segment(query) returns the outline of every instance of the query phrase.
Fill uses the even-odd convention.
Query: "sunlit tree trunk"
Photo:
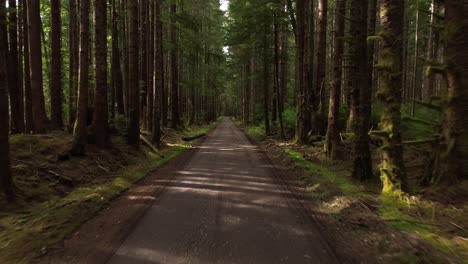
[[[401,78],[402,64],[401,57],[403,46],[403,21],[404,7],[403,0],[381,0],[380,5],[381,14],[380,19],[381,36],[378,63],[380,84],[377,96],[382,103],[382,109],[379,135],[381,136],[383,145],[380,149],[382,156],[382,161],[380,171],[380,175],[383,185],[383,193],[400,192],[406,188],[406,174],[403,159],[403,153],[401,131],[401,116],[400,112],[401,104]]]

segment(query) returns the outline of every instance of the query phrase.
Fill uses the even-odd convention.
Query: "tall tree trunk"
[[[150,1],[148,11],[148,31],[149,36],[147,37],[148,57],[148,63],[147,96],[147,120],[146,120],[148,131],[152,131],[153,126],[154,102],[154,60],[155,56],[154,54],[155,50],[154,41],[155,37],[154,24],[154,1]]]
[[[9,19],[8,26],[9,40],[8,73],[8,86],[10,97],[11,125],[11,132],[14,134],[24,132],[24,113],[23,92],[22,87],[19,86],[19,76],[18,55],[18,36],[17,32],[18,14],[18,10],[16,4],[16,0],[8,0]]]
[[[94,101],[93,122],[91,126],[94,139],[96,145],[102,148],[107,147],[109,143],[108,120],[107,83],[107,21],[106,0],[94,0],[94,80],[95,86]]]
[[[177,35],[176,14],[177,8],[175,3],[172,3],[170,9],[171,7],[171,41],[172,45],[171,52],[171,127],[175,129],[179,126],[179,87],[178,78],[179,74],[178,61],[178,50]]]
[[[51,66],[50,79],[49,83],[50,87],[51,111],[51,117],[52,125],[56,128],[60,129],[63,127],[62,106],[62,92],[61,77],[62,65],[61,42],[61,7],[60,0],[51,0]]]
[[[279,111],[283,114],[285,107],[285,102],[288,97],[288,91],[287,86],[288,82],[289,68],[288,70],[289,63],[288,58],[289,60],[289,29],[287,23],[281,23],[281,30],[280,34],[281,34],[280,68],[280,89],[281,97]]]
[[[148,21],[147,12],[148,0],[140,0],[140,6],[139,10],[140,14],[140,18],[139,51],[140,55],[139,64],[139,81],[138,83],[140,91],[139,93],[141,98],[140,103],[140,118],[143,129],[146,129],[147,100],[148,80],[148,57],[147,34],[148,36],[147,25]]]
[[[466,161],[468,157],[468,116],[468,36],[465,30],[468,23],[468,5],[465,1],[449,0],[445,0],[445,40],[446,46],[445,50],[446,76],[447,76],[448,92],[442,127],[438,156],[435,160],[434,169],[435,180],[440,184],[444,185],[455,184],[463,180],[468,179],[468,164]]]
[[[162,104],[162,92],[164,89],[164,62],[163,47],[162,43],[163,41],[163,37],[161,15],[161,4],[162,0],[155,0],[155,24],[154,22],[155,39],[154,45],[155,51],[155,59],[154,57],[155,70],[154,77],[155,75],[154,86],[154,108],[153,119],[152,138],[152,142],[156,144],[159,148],[161,141],[161,122],[162,110],[161,112]]]
[[[328,126],[325,145],[325,151],[328,157],[332,159],[335,159],[337,155],[337,149],[340,143],[339,128],[339,115],[341,94],[342,72],[342,59],[344,48],[344,28],[345,24],[346,0],[336,0],[335,17],[334,42],[334,50],[332,62],[333,63],[332,82],[330,96],[328,120]]]
[[[129,86],[129,108],[128,143],[135,146],[139,146],[140,128],[139,101],[140,101],[139,94],[139,87],[138,83],[139,77],[139,46],[138,39],[139,41],[138,24],[138,1],[128,1],[129,9],[129,45],[128,49],[129,63],[129,74],[128,78]]]
[[[419,57],[418,59],[419,53],[419,0],[418,2],[417,0],[416,5],[415,36],[414,52],[413,65],[413,73],[411,85],[411,116],[414,117],[416,109],[416,103],[415,101],[417,92],[418,82],[418,77],[417,79],[419,63],[418,65],[418,63]]]
[[[297,106],[296,136],[295,141],[298,144],[304,144],[308,143],[308,136],[309,128],[308,126],[310,117],[308,84],[306,80],[307,70],[305,62],[308,59],[306,51],[306,43],[307,19],[307,13],[306,9],[309,9],[309,0],[299,1],[298,0],[296,9],[297,11],[296,19],[297,23],[296,28],[296,64]]]
[[[112,13],[112,60],[111,62],[112,88],[115,93],[115,97],[116,105],[112,105],[113,110],[117,106],[117,113],[122,116],[125,115],[124,95],[123,90],[123,79],[121,67],[120,47],[119,42],[119,28],[118,26],[121,22],[122,18],[119,14],[117,7],[118,0],[113,0]]]
[[[439,36],[438,28],[436,28],[438,24],[436,21],[437,20],[436,15],[438,14],[439,6],[439,2],[436,0],[431,0],[430,30],[427,49],[427,53],[426,57],[431,63],[435,63],[437,59],[437,52],[438,48]],[[436,77],[433,73],[427,76],[424,85],[425,89],[425,93],[426,98],[430,99],[434,96],[435,92],[436,81]]]
[[[68,115],[69,127],[72,128],[76,118],[77,104],[77,93],[78,73],[79,51],[79,43],[77,9],[77,0],[69,0],[69,76],[68,99]]]
[[[85,152],[85,148],[87,141],[88,97],[88,84],[89,62],[89,39],[90,35],[89,30],[89,19],[90,5],[89,0],[80,0],[80,34],[79,67],[78,99],[78,102],[76,122],[74,128],[74,140],[72,150],[71,152],[75,155],[83,155]]]
[[[269,76],[270,76],[269,69],[269,57],[268,32],[269,24],[265,21],[264,20],[265,26],[263,34],[263,86],[264,106],[263,104],[264,112],[264,117],[265,133],[267,136],[270,132],[269,106],[270,101],[269,100],[269,81],[270,83]]]
[[[315,103],[314,107],[315,111],[315,119],[314,130],[319,134],[324,134],[326,130],[325,119],[325,98],[327,85],[326,80],[326,61],[327,52],[326,54],[327,46],[327,31],[328,9],[328,0],[318,0],[318,13],[317,22],[318,30],[317,37],[318,35],[317,44],[317,62],[315,74]]]
[[[354,163],[352,175],[354,179],[365,180],[372,177],[372,167],[371,156],[369,146],[369,137],[368,132],[370,125],[370,99],[371,89],[368,82],[367,75],[368,70],[367,63],[367,18],[368,0],[351,0],[351,16],[353,19],[351,22],[350,32],[353,39],[350,50],[353,55],[353,60],[355,64],[352,80],[353,94],[354,100],[359,102],[356,121],[356,126],[354,130]]]
[[[25,78],[24,69],[24,65],[23,61],[24,55],[24,32],[23,27],[24,29],[23,17],[25,17],[24,8],[24,0],[18,0],[18,9],[17,7],[18,13],[17,17],[18,51],[18,55],[17,59],[18,63],[18,86],[22,93],[21,102],[23,105],[21,108],[22,114],[23,128],[23,133],[30,133],[26,130],[25,123],[25,109],[24,100],[25,96],[24,91],[24,76]]]
[[[381,70],[379,74],[380,82],[378,96],[382,104],[382,109],[380,127],[382,134],[383,145],[380,149],[382,154],[381,174],[381,178],[383,185],[383,193],[389,193],[400,192],[406,188],[406,174],[403,159],[403,153],[401,133],[401,116],[400,112],[401,104],[401,74],[402,68],[401,57],[403,46],[402,40],[403,34],[403,21],[404,7],[403,0],[394,1],[390,0],[381,0],[380,5],[381,14],[380,25],[382,38],[380,42],[379,55],[379,66]]]
[[[256,99],[255,101],[256,95],[256,79],[253,77],[256,72],[256,60],[255,51],[254,48],[252,53],[255,54],[251,56],[250,63],[250,74],[249,72],[250,79],[250,99],[251,97],[250,104],[250,110],[249,110],[251,117],[251,121],[252,125],[256,125],[257,124],[256,113]]]
[[[8,102],[7,64],[5,63],[0,63],[0,172],[1,170],[0,179],[0,190],[7,196],[8,200],[13,198],[13,191],[10,160],[9,157],[9,125]],[[6,62],[8,58],[7,29],[6,14],[5,0],[0,0],[0,61]]]
[[[42,62],[41,41],[41,30],[40,7],[40,1],[32,0],[28,0],[28,17],[29,51],[30,73],[32,106],[33,128],[33,132],[37,134],[46,133],[47,118],[45,108],[43,88]]]
[[[278,117],[280,130],[280,135],[281,139],[285,139],[284,126],[283,117],[282,113],[283,113],[282,103],[284,99],[283,91],[284,91],[282,85],[284,85],[281,80],[280,69],[281,68],[280,39],[279,34],[280,36],[279,27],[278,16],[279,15],[275,14],[274,29],[274,62],[275,60],[274,67],[275,75],[274,79],[276,88],[277,108]]]
[[[34,130],[33,122],[32,103],[32,95],[31,86],[30,71],[29,50],[28,19],[28,15],[27,0],[23,0],[23,21],[24,51],[24,67],[23,71],[24,79],[24,91],[25,113],[25,132],[29,134]]]
[[[370,37],[375,36],[376,30],[376,22],[377,4],[377,0],[369,0],[368,9],[367,33],[367,36]],[[374,63],[375,49],[375,45],[376,45],[374,41],[368,41],[367,49],[368,57],[367,55],[368,65],[368,71],[367,75],[368,79],[369,87],[371,87],[371,91],[374,91],[373,83],[374,77]]]

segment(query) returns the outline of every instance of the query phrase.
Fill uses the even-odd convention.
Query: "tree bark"
[[[121,22],[122,18],[119,14],[117,7],[118,0],[113,0],[112,13],[112,47],[111,76],[112,88],[115,94],[115,99],[116,105],[112,105],[113,110],[116,107],[118,115],[124,116],[125,114],[124,96],[123,89],[123,79],[121,67],[121,63],[119,33],[119,28],[118,26]]]
[[[19,81],[18,51],[18,36],[17,32],[18,16],[18,10],[16,4],[16,0],[8,0],[9,19],[8,24],[9,40],[8,73],[8,86],[10,97],[11,125],[11,130],[12,134],[23,133],[25,129],[24,126],[24,114],[23,91]]]
[[[171,52],[171,126],[174,130],[178,127],[179,123],[179,82],[178,78],[179,74],[178,55],[177,29],[176,20],[176,14],[177,8],[175,3],[172,3],[170,9],[171,7],[171,41],[172,45]]]
[[[139,49],[138,16],[138,1],[128,1],[129,9],[129,45],[128,49],[129,63],[129,73],[128,77],[129,87],[129,108],[128,113],[129,117],[128,134],[128,144],[138,147],[139,143],[140,126],[139,103],[140,100],[139,95],[139,87],[138,83],[139,77],[139,54],[138,47]]]
[[[164,89],[164,68],[163,41],[163,37],[161,15],[161,4],[162,0],[156,0],[155,3],[155,25],[154,23],[155,39],[154,45],[155,51],[155,70],[154,77],[155,75],[154,86],[154,108],[153,119],[152,138],[152,142],[158,147],[160,147],[161,139],[161,122],[162,110],[161,112],[162,104],[162,93]]]
[[[28,22],[28,15],[27,0],[23,0],[23,21],[24,51],[24,67],[23,71],[24,77],[24,89],[25,111],[25,132],[29,134],[34,130],[32,112],[32,96],[30,74],[29,47]]]
[[[110,142],[109,137],[108,125],[107,76],[107,21],[106,0],[94,0],[94,80],[95,86],[94,101],[93,122],[91,126],[91,130],[94,137],[94,143],[101,148],[107,147]]]
[[[381,12],[380,25],[382,38],[380,42],[378,66],[381,70],[379,74],[380,84],[379,86],[378,97],[382,104],[382,109],[380,125],[380,130],[385,133],[382,137],[383,146],[380,148],[382,156],[380,175],[383,185],[383,193],[391,193],[400,192],[406,189],[406,174],[403,159],[403,155],[401,131],[401,116],[400,112],[401,106],[401,78],[402,64],[401,57],[403,46],[403,23],[404,5],[403,0],[381,0],[380,7]]]
[[[355,101],[359,101],[356,118],[356,125],[353,131],[355,135],[354,142],[354,162],[352,177],[358,180],[364,180],[372,178],[372,167],[371,156],[369,146],[369,137],[368,133],[370,125],[370,98],[371,90],[368,82],[367,75],[368,71],[367,62],[367,18],[368,0],[351,0],[351,16],[353,19],[351,22],[350,32],[353,39],[350,44],[351,46],[350,50],[355,64],[354,73],[352,77],[353,97]]]
[[[0,63],[0,172],[1,170],[0,179],[0,189],[10,201],[13,197],[13,191],[10,160],[9,157],[9,125],[8,102],[8,92],[7,71],[7,67],[6,63]],[[7,29],[6,13],[5,0],[0,0],[0,61],[6,62],[8,58]]]
[[[80,0],[80,34],[79,69],[78,98],[78,107],[76,121],[74,128],[74,140],[72,150],[72,154],[77,155],[81,155],[85,154],[85,148],[87,141],[88,98],[88,83],[89,61],[89,19],[90,5],[89,0]]]
[[[61,77],[62,65],[61,42],[61,18],[60,9],[61,7],[60,0],[51,0],[51,66],[49,87],[50,91],[51,107],[51,117],[52,125],[56,128],[60,129],[63,127],[62,106],[62,92]]]
[[[468,36],[465,30],[468,25],[468,6],[464,1],[452,0],[445,0],[445,39],[446,47],[445,52],[446,74],[447,78],[448,90],[443,120],[438,156],[435,160],[434,171],[435,182],[444,185],[456,184],[462,180],[468,179],[468,163],[466,162],[468,155],[468,114]]]
[[[78,29],[77,6],[77,0],[69,0],[69,76],[68,99],[68,117],[69,127],[72,128],[76,118],[77,106],[77,92],[79,61],[79,38]]]
[[[318,28],[317,37],[318,35],[317,44],[317,57],[317,61],[315,75],[315,85],[314,83],[315,91],[315,103],[314,107],[315,113],[315,120],[314,129],[317,133],[322,135],[325,134],[326,129],[325,120],[325,98],[327,85],[326,80],[326,75],[327,59],[326,61],[327,53],[326,54],[327,47],[327,36],[328,4],[328,0],[318,0],[318,11],[317,24]]]
[[[342,59],[344,48],[344,28],[345,24],[346,0],[336,0],[335,17],[334,42],[334,50],[332,62],[333,63],[332,82],[330,96],[328,120],[328,126],[325,144],[325,152],[330,159],[335,159],[337,155],[337,149],[340,143],[339,128],[339,115],[341,94],[342,72]]]
[[[33,127],[33,132],[37,134],[46,133],[47,118],[45,108],[43,88],[42,62],[41,41],[41,30],[40,7],[40,1],[28,0],[28,17],[29,51],[30,72],[31,88]]]

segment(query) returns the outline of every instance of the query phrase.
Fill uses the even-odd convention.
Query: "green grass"
[[[143,178],[151,171],[169,162],[191,146],[189,143],[178,143],[163,151],[164,159],[152,153],[145,153],[146,158],[142,159],[136,164],[123,170],[120,176],[109,182],[75,189],[64,198],[54,197],[48,201],[24,207],[18,212],[6,213],[0,220],[0,263],[30,263],[36,257],[46,250],[50,246],[58,242],[95,215],[115,197]],[[205,133],[214,128],[216,124],[202,127],[189,131],[196,134]]]

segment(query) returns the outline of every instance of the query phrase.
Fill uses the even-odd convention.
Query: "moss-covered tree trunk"
[[[381,0],[380,5],[380,10],[381,14],[380,21],[381,30],[380,34],[381,38],[380,45],[378,63],[380,84],[377,96],[382,104],[382,109],[380,125],[380,134],[384,145],[380,149],[382,157],[382,161],[380,169],[380,175],[383,185],[383,193],[390,193],[399,192],[406,189],[406,174],[403,159],[403,153],[401,133],[401,116],[400,112],[401,104],[401,84],[403,37],[403,25],[404,5],[403,0]]]
[[[442,127],[442,132],[440,140],[440,150],[435,161],[434,172],[436,178],[440,184],[454,184],[464,179],[468,179],[468,103],[468,34],[465,32],[468,27],[468,3],[465,1],[453,0],[445,0],[445,57],[448,92]]]
[[[339,130],[338,132],[339,126],[338,122],[339,120],[339,114],[341,95],[342,71],[342,59],[344,47],[344,31],[346,0],[336,0],[334,37],[334,52],[332,61],[333,65],[332,80],[330,95],[328,122],[328,126],[325,145],[325,151],[328,157],[335,160],[337,153],[337,149],[340,143]]]
[[[353,97],[355,101],[359,101],[355,119],[356,123],[354,129],[354,155],[353,170],[352,174],[353,178],[360,180],[365,180],[372,177],[372,164],[369,146],[369,136],[368,134],[370,126],[370,102],[371,88],[368,82],[367,75],[368,71],[367,66],[367,16],[368,0],[351,0],[351,17],[353,18],[351,22],[350,32],[353,39],[350,44],[350,50],[354,65],[354,71],[352,77]]]

